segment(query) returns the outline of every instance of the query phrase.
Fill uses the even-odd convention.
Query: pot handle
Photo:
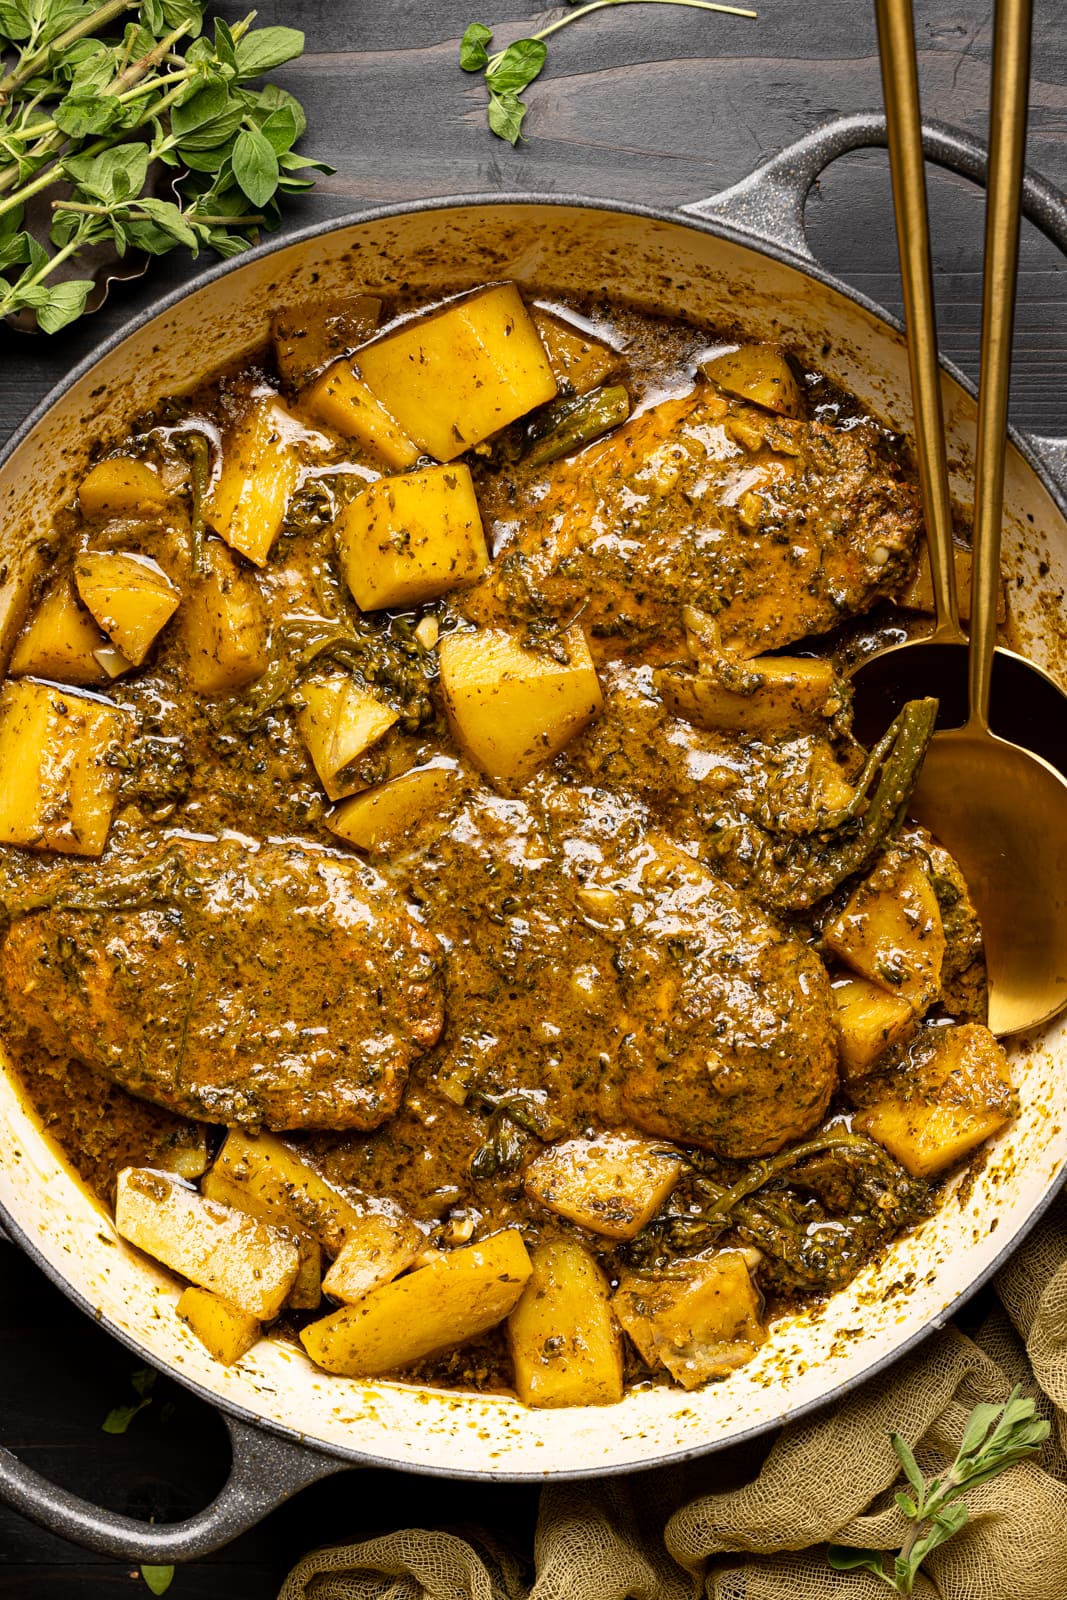
[[[329,1475],[348,1469],[351,1465],[296,1442],[285,1440],[224,1414],[231,1440],[232,1460],[230,1475],[212,1504],[190,1518],[171,1524],[149,1523],[100,1508],[49,1481],[0,1447],[0,1497],[19,1513],[60,1536],[96,1552],[140,1562],[163,1565],[192,1560],[215,1551],[255,1524],[301,1489]]]
[[[789,252],[808,263],[816,261],[805,234],[804,217],[808,194],[825,168],[838,158],[854,150],[888,145],[885,114],[870,111],[845,114],[827,121],[762,164],[741,181],[714,196],[682,207],[683,213],[725,225]],[[923,123],[923,144],[927,159],[984,187],[987,167],[987,145],[948,125],[932,121]],[[1022,215],[1067,255],[1067,198],[1043,178],[1027,170],[1024,180]],[[1067,508],[1067,441],[1030,435],[1026,441],[1056,484]]]

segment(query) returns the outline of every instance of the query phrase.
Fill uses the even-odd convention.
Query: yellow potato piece
[[[767,1337],[762,1319],[762,1298],[751,1277],[749,1253],[729,1250],[701,1257],[673,1261],[665,1273],[623,1273],[612,1303],[617,1318],[649,1367],[663,1366],[687,1390],[715,1377],[723,1377],[752,1359]]]
[[[526,1405],[543,1408],[617,1403],[623,1396],[623,1370],[621,1341],[610,1306],[608,1283],[592,1255],[575,1239],[563,1238],[538,1245],[531,1253],[532,1273],[508,1320],[508,1339],[512,1357],[516,1393]]]
[[[131,457],[117,456],[101,462],[82,480],[78,493],[79,507],[83,516],[91,520],[103,520],[122,517],[156,518],[168,504],[168,494],[156,471],[148,463]]]
[[[331,800],[336,800],[363,786],[358,776],[346,775],[345,770],[384,735],[399,720],[398,713],[344,673],[326,679],[306,681],[299,690],[303,704],[296,709],[295,720],[324,789]]]
[[[994,1036],[981,1024],[927,1028],[910,1048],[902,1068],[884,1083],[854,1118],[853,1127],[875,1139],[914,1176],[930,1178],[965,1158],[1015,1116],[1017,1109],[1007,1057]]]
[[[338,1255],[351,1231],[363,1220],[363,1211],[354,1199],[335,1188],[291,1147],[271,1133],[252,1135],[237,1129],[229,1130],[212,1170],[249,1197],[266,1206],[279,1223],[310,1234],[330,1256]]]
[[[802,401],[800,388],[783,351],[774,345],[752,344],[714,357],[702,363],[702,371],[727,394],[761,406],[778,414],[794,418],[801,415]]]
[[[250,1350],[262,1335],[262,1325],[259,1320],[210,1291],[190,1285],[183,1292],[177,1304],[177,1312],[218,1362],[231,1366]]]
[[[846,1083],[859,1079],[868,1072],[886,1050],[902,1042],[915,1027],[916,1021],[914,1009],[905,999],[889,994],[882,987],[858,977],[837,981],[834,985],[834,997],[839,1038],[839,1053],[842,1076]]]
[[[422,452],[398,425],[354,370],[350,361],[342,359],[328,368],[301,396],[302,405],[314,419],[340,434],[374,450],[390,468],[403,469],[414,465]]]
[[[372,1377],[400,1371],[430,1356],[452,1350],[494,1326],[510,1313],[532,1271],[531,1263],[518,1229],[507,1229],[477,1244],[451,1251],[438,1260],[378,1288],[355,1305],[345,1307],[305,1328],[299,1335],[310,1357],[327,1371],[355,1377]]]
[[[700,727],[716,731],[780,735],[790,730],[814,727],[841,711],[845,697],[831,661],[771,656],[728,662],[724,657],[698,674],[670,668],[655,672],[655,684],[670,712]]]
[[[382,479],[367,488],[345,507],[336,525],[340,553],[348,587],[362,611],[414,606],[436,598],[476,579],[489,563],[480,514],[469,469],[462,463]]]
[[[199,1185],[200,1193],[204,1198],[220,1202],[277,1228],[296,1244],[300,1257],[298,1271],[286,1303],[294,1309],[317,1309],[322,1299],[322,1247],[309,1234],[281,1219],[279,1211],[257,1195],[248,1186],[231,1182],[217,1166],[204,1174]]]
[[[348,1304],[355,1304],[372,1291],[391,1281],[412,1265],[425,1244],[424,1236],[410,1219],[379,1214],[372,1214],[365,1217],[348,1232],[345,1244],[323,1280],[324,1293]]]
[[[619,362],[614,350],[559,317],[540,307],[533,307],[530,314],[544,345],[553,374],[561,387],[565,385],[577,395],[585,394],[600,385]]]
[[[180,1128],[171,1135],[164,1147],[154,1159],[160,1166],[188,1181],[198,1180],[206,1173],[209,1163],[206,1129],[201,1123],[190,1123],[184,1128]]]
[[[78,600],[69,582],[60,578],[45,594],[15,644],[8,671],[13,676],[33,675],[86,686],[107,682],[109,675],[95,653],[107,646],[107,638]]]
[[[224,443],[222,466],[214,485],[206,515],[210,524],[226,543],[257,566],[265,565],[298,481],[300,465],[292,439],[299,426],[273,395],[256,399]]]
[[[344,801],[327,819],[327,825],[334,834],[360,849],[370,851],[390,848],[398,844],[416,823],[444,804],[457,779],[454,766],[429,766],[411,771]]]
[[[22,679],[6,683],[0,691],[0,842],[90,856],[100,856],[106,843],[120,775],[118,767],[108,760],[114,749],[132,736],[133,720],[111,704]]]
[[[144,1168],[125,1168],[118,1176],[116,1200],[116,1229],[122,1237],[195,1284],[222,1296],[253,1317],[266,1321],[279,1314],[298,1272],[299,1256],[296,1244],[279,1230],[220,1203],[208,1200],[170,1173]]]
[[[938,901],[929,878],[916,858],[890,851],[850,897],[842,912],[824,928],[824,943],[852,969],[890,993],[906,1001],[920,1015],[939,997],[946,942]]]
[[[558,387],[543,345],[515,284],[500,284],[454,302],[427,317],[406,324],[359,350],[357,359],[362,376],[380,402],[417,445],[439,461],[448,462],[555,395]]]
[[[678,1181],[683,1159],[660,1142],[606,1134],[593,1139],[583,1138],[569,1140],[550,1146],[528,1166],[524,1179],[525,1192],[538,1203],[587,1230],[615,1240],[632,1240],[658,1211]]]
[[[242,568],[225,545],[211,539],[204,546],[202,573],[191,586],[181,608],[179,623],[185,655],[185,674],[191,689],[210,698],[234,693],[263,674],[267,667],[269,626],[265,604],[254,577]]]
[[[136,666],[142,664],[154,640],[179,605],[181,594],[156,561],[138,553],[85,551],[76,559],[75,579],[80,597],[88,610],[129,662]]]
[[[493,629],[450,634],[439,647],[441,683],[448,715],[456,739],[478,767],[490,777],[506,784],[521,784],[556,754],[597,715],[602,705],[602,695],[584,634],[578,624],[557,636],[566,660],[546,651],[525,649],[519,636]]]

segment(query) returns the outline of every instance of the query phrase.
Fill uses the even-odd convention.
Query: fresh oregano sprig
[[[827,1546],[829,1566],[839,1571],[860,1569],[872,1572],[892,1590],[905,1595],[913,1593],[915,1580],[924,1559],[967,1524],[969,1513],[960,1496],[1038,1451],[1050,1432],[1050,1423],[1037,1417],[1033,1399],[1023,1398],[1017,1386],[1003,1406],[979,1404],[969,1416],[957,1457],[945,1475],[925,1481],[908,1443],[897,1433],[889,1435],[911,1491],[900,1490],[895,1497],[899,1509],[913,1525],[898,1553],[834,1545]]]
[[[529,37],[516,40],[504,50],[490,55],[488,49],[492,39],[492,30],[478,22],[471,23],[465,30],[460,47],[460,65],[465,72],[484,72],[489,101],[487,110],[489,127],[494,134],[515,146],[521,136],[522,123],[528,109],[521,94],[540,74],[547,58],[546,39],[564,27],[594,12],[614,6],[639,3],[671,5],[750,18],[756,18],[756,11],[708,0],[590,0]]]
[[[205,3],[193,0],[0,0],[0,317],[31,308],[42,330],[53,332],[81,314],[94,281],[88,277],[57,279],[60,269],[94,246],[109,245],[121,257],[131,248],[159,255],[182,245],[196,254],[205,244],[225,256],[245,249],[260,229],[277,226],[279,195],[310,187],[307,170],[332,170],[293,150],[307,124],[297,99],[273,84],[253,88],[254,82],[303,51],[304,34],[288,27],[253,28],[254,12],[233,27],[216,18],[210,37],[205,32]],[[53,212],[50,230],[26,226],[26,206],[40,195]],[[160,196],[164,176],[174,198]]]

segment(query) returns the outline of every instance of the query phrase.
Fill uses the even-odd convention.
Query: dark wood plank
[[[756,23],[648,5],[601,13],[554,38],[545,77],[529,91],[528,143],[514,151],[488,136],[482,87],[457,68],[458,38],[474,15],[495,26],[501,45],[556,16],[527,0],[436,0],[260,0],[259,19],[305,28],[308,52],[277,76],[305,102],[312,127],[305,145],[338,169],[286,211],[287,230],[369,205],[463,192],[574,192],[672,207],[716,192],[826,117],[880,103],[872,8],[847,0],[773,0]],[[226,1434],[209,1407],[163,1379],[152,1405],[120,1439],[99,1431],[105,1412],[127,1397],[132,1361],[11,1246],[0,1246],[0,1440],[73,1490],[137,1515],[182,1516],[208,1501],[227,1471]],[[487,1521],[529,1552],[536,1496],[528,1487],[451,1484],[375,1471],[317,1484],[225,1551],[178,1571],[174,1600],[251,1600],[273,1595],[290,1564],[316,1543],[362,1536],[400,1522],[440,1525]],[[885,156],[880,151],[844,158],[823,177],[807,208],[811,248],[827,266],[896,312],[899,298]],[[1023,247],[1013,416],[1024,427],[1067,434],[1067,267],[1054,249],[1028,232]],[[0,328],[0,443],[93,344],[196,272],[193,262],[174,256],[156,264],[144,281],[115,291],[105,310],[53,340],[27,339]],[[919,34],[926,113],[983,136],[992,8],[947,0],[919,0]],[[129,1565],[89,1555],[0,1508],[0,1600],[107,1600],[137,1592]],[[934,173],[931,184],[942,340],[946,352],[974,373],[979,318],[982,204],[970,184]],[[1029,149],[1032,166],[1067,188],[1067,36],[1054,0],[1039,0]],[[219,10],[233,19],[247,7],[225,3]]]

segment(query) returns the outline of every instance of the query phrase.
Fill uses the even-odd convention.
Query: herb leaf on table
[[[491,131],[514,146],[521,136],[522,123],[528,109],[521,94],[541,73],[547,56],[546,39],[562,28],[593,12],[620,5],[637,3],[671,5],[750,18],[757,17],[755,11],[710,0],[590,0],[568,14],[530,36],[515,41],[504,50],[490,56],[488,51],[493,31],[480,22],[469,23],[461,40],[459,58],[460,67],[468,73],[483,72],[489,96],[487,116]]]
[[[895,1497],[899,1510],[913,1525],[901,1549],[896,1554],[864,1548],[828,1545],[826,1558],[834,1571],[869,1570],[892,1590],[905,1595],[913,1593],[916,1576],[925,1558],[965,1526],[970,1515],[959,1497],[1040,1450],[1050,1431],[1050,1423],[1037,1417],[1033,1399],[1023,1398],[1017,1385],[1004,1405],[979,1404],[970,1414],[955,1462],[944,1475],[925,1481],[908,1441],[894,1432],[890,1437],[911,1492],[899,1490]]]
[[[310,172],[333,170],[293,151],[307,124],[296,98],[274,84],[252,87],[253,81],[303,52],[304,34],[287,27],[252,28],[254,13],[232,26],[216,17],[209,37],[203,0],[4,0],[0,0],[0,318],[31,309],[43,331],[54,332],[80,315],[95,284],[89,275],[68,275],[88,250],[107,245],[121,258],[131,249],[159,255],[181,246],[196,254],[206,245],[226,257],[247,248],[261,229],[278,225],[280,195],[311,187]],[[32,202],[51,210],[50,227],[28,220]],[[171,194],[158,194],[164,176]]]

